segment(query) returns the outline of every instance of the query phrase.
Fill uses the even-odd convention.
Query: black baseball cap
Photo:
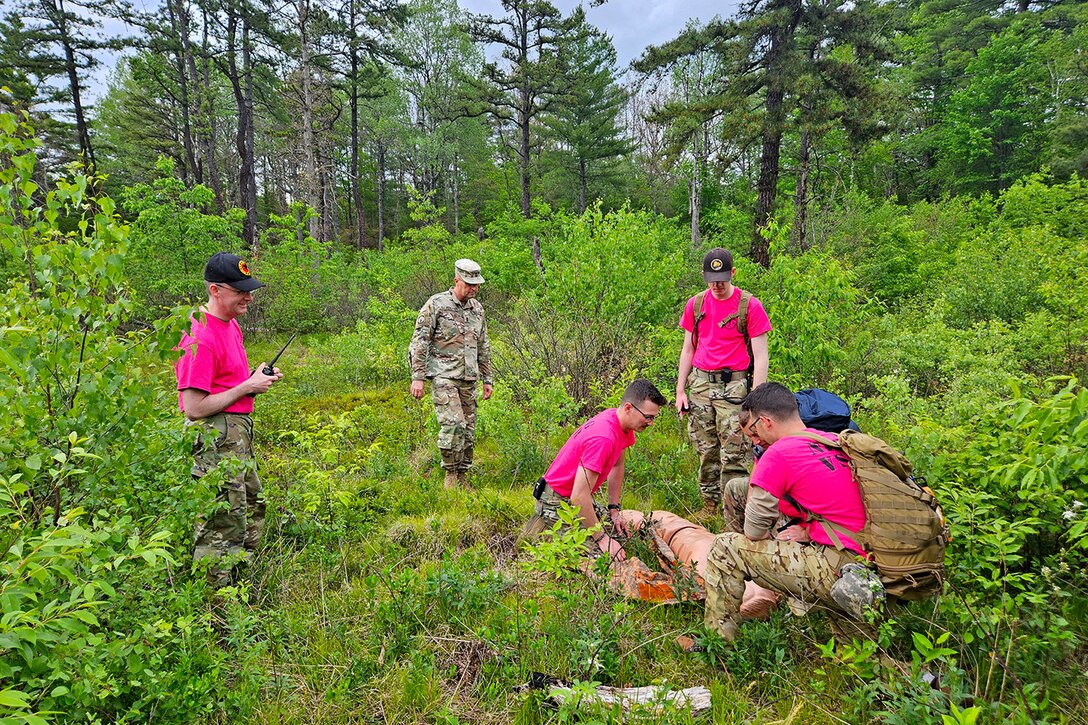
[[[204,280],[210,283],[225,284],[243,292],[249,292],[264,286],[264,284],[252,276],[245,260],[236,255],[224,252],[219,252],[212,256],[206,265],[204,272]]]
[[[732,255],[728,250],[719,247],[709,250],[704,257],[703,264],[703,277],[706,282],[723,281],[730,281],[732,277],[732,271],[734,267]]]

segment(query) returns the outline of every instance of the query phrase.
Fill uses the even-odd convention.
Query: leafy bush
[[[0,525],[6,533],[0,551],[0,676],[7,686],[0,701],[0,719],[27,722],[124,719],[188,721],[212,706],[211,691],[185,675],[182,660],[208,644],[206,625],[191,613],[192,600],[137,598],[125,589],[169,590],[175,561],[186,555],[196,502],[179,428],[162,422],[177,407],[173,391],[159,383],[188,314],[180,309],[149,327],[136,328],[122,275],[129,230],[116,215],[113,201],[92,191],[99,180],[76,172],[41,191],[33,181],[36,145],[31,129],[11,114],[0,114],[0,267],[11,271],[1,298],[0,401],[5,410],[0,439]],[[212,655],[206,664],[213,669],[221,658]]]
[[[124,258],[124,274],[130,285],[139,319],[152,319],[161,315],[163,310],[181,302],[198,303],[206,297],[202,279],[203,268],[209,257],[218,251],[241,252],[242,209],[231,209],[221,215],[211,213],[215,195],[209,188],[199,185],[188,188],[174,174],[174,162],[166,157],[160,157],[156,167],[159,176],[151,183],[126,187],[122,194],[122,209],[135,217],[129,235],[129,249]]]
[[[541,241],[541,261],[544,271],[542,287],[525,291],[518,307],[500,319],[506,334],[504,344],[496,349],[502,376],[534,386],[544,386],[546,379],[565,379],[569,396],[582,404],[582,413],[594,407],[620,380],[628,380],[649,366],[658,351],[646,343],[653,328],[676,324],[684,297],[680,286],[688,267],[683,243],[675,228],[650,214],[623,209],[605,214],[597,206],[579,217],[556,216],[553,236]]]

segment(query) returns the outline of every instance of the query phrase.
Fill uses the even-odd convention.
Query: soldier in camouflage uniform
[[[742,617],[740,611],[746,580],[789,596],[793,604],[820,605],[830,613],[837,631],[872,636],[872,619],[879,614],[886,595],[877,573],[871,568],[861,547],[848,536],[840,536],[845,548],[839,551],[819,523],[805,520],[773,539],[773,533],[782,515],[804,519],[801,509],[817,514],[849,531],[860,531],[865,522],[864,505],[848,459],[839,451],[798,435],[807,430],[799,414],[793,393],[777,383],[765,383],[752,391],[741,406],[750,415],[745,431],[755,443],[768,447],[753,471],[745,503],[742,532],[728,532],[717,536],[708,556],[705,577],[707,592],[705,622],[728,639],[735,638]]]
[[[724,486],[732,477],[745,476],[752,456],[738,424],[739,404],[749,390],[749,384],[758,385],[766,381],[768,366],[767,337],[771,324],[760,301],[732,284],[735,271],[731,254],[726,249],[714,248],[704,256],[703,275],[708,288],[688,300],[680,322],[685,334],[678,367],[676,406],[681,416],[687,415],[689,436],[699,456],[699,485],[708,515],[716,513],[722,499]]]
[[[206,561],[209,583],[216,588],[231,583],[233,564],[248,557],[258,548],[266,508],[253,451],[253,425],[251,417],[255,395],[266,392],[283,376],[277,367],[272,375],[265,375],[263,362],[251,372],[236,318],[246,313],[255,291],[265,285],[252,277],[245,261],[235,255],[219,252],[208,261],[204,274],[209,300],[192,319],[190,332],[184,336],[177,349],[183,352],[175,366],[180,407],[187,417],[186,425],[198,428],[192,472],[194,478],[221,477],[212,513],[196,524],[194,562]]]
[[[439,426],[438,447],[441,453],[445,487],[466,486],[468,473],[473,464],[477,405],[476,390],[478,382],[482,382],[484,400],[489,399],[493,389],[490,344],[482,305],[475,298],[480,284],[484,282],[479,264],[467,259],[459,259],[454,266],[454,286],[448,290],[432,296],[420,310],[409,350],[412,379],[410,393],[419,400],[424,395],[424,380],[431,380],[433,401]]]
[[[552,527],[559,518],[560,507],[564,502],[576,508],[581,525],[591,530],[601,522],[603,531],[593,533],[592,544],[587,540],[587,547],[595,556],[599,552],[623,561],[625,554],[621,542],[613,538],[613,533],[628,535],[628,526],[620,505],[625,473],[625,450],[635,443],[635,434],[650,427],[667,401],[650,380],[636,379],[626,387],[618,407],[604,410],[582,424],[562,446],[534,490],[534,514],[526,526],[525,535],[532,536]],[[593,495],[605,483],[609,502],[605,509],[593,499]]]

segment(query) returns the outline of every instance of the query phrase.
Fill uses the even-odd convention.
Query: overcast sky
[[[601,6],[593,7],[575,0],[551,0],[565,16],[580,4],[587,6],[586,13],[590,23],[612,36],[621,70],[640,55],[647,46],[661,44],[676,37],[690,18],[705,22],[718,15],[728,17],[734,14],[738,5],[738,0],[629,0],[609,0]],[[115,57],[102,57],[103,62],[95,71],[87,89],[92,103],[98,100],[105,91],[108,78],[116,61]],[[503,14],[500,0],[458,0],[461,7],[471,12],[499,16]],[[156,5],[155,0],[134,0],[133,5],[147,9]]]
[[[625,66],[640,55],[647,46],[661,44],[677,36],[689,19],[708,21],[717,15],[728,17],[734,14],[738,6],[738,0],[645,0],[611,0],[598,7],[588,7],[588,3],[571,0],[551,0],[562,13],[568,14],[580,4],[586,5],[586,11],[589,22],[612,36],[617,51],[620,67]],[[500,0],[458,0],[461,6],[470,12],[502,15]]]

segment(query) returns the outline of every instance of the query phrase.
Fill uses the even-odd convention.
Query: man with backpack
[[[740,607],[747,579],[806,603],[820,603],[833,612],[849,615],[862,626],[866,610],[879,608],[885,596],[879,577],[865,563],[867,554],[858,542],[845,534],[839,537],[843,549],[837,548],[816,515],[849,531],[859,531],[865,526],[866,514],[859,486],[855,480],[849,459],[839,450],[804,436],[810,431],[801,419],[794,394],[778,383],[766,383],[752,390],[741,406],[747,414],[746,433],[766,450],[752,472],[743,521],[743,533],[729,532],[718,535],[709,555],[706,569],[707,599],[705,622],[728,639],[735,638],[740,620]],[[781,514],[801,520],[800,535],[783,541],[772,536]],[[819,432],[830,441],[838,440],[836,434]]]
[[[714,248],[703,259],[703,276],[708,288],[687,301],[679,325],[686,331],[678,367],[676,406],[681,416],[688,415],[688,433],[699,455],[699,484],[707,514],[716,514],[722,499],[724,483],[735,477],[746,475],[751,455],[737,420],[741,401],[750,390],[766,381],[768,366],[768,334],[772,325],[759,299],[731,284],[736,273],[731,253],[723,248]]]

